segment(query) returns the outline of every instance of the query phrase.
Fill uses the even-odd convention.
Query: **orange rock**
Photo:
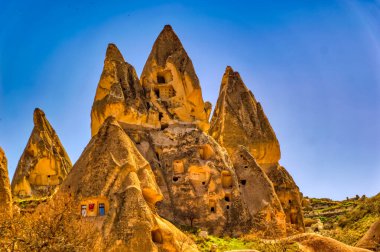
[[[182,45],[179,39],[170,26],[166,25],[156,40],[142,72],[141,79],[142,84],[150,100],[159,111],[161,124],[168,124],[179,121],[191,123],[195,123],[202,130],[207,131],[209,127],[208,119],[211,111],[211,103],[203,101],[201,88],[191,60]]]
[[[61,188],[62,192],[68,192],[81,202],[82,215],[90,216],[101,232],[101,244],[104,244],[104,251],[166,251],[170,252],[181,251],[198,251],[194,243],[172,224],[159,216],[156,211],[156,203],[162,200],[163,196],[157,184],[150,165],[140,153],[134,144],[118,123],[115,118],[109,117],[91,140],[74,166]],[[97,214],[87,214],[89,210],[94,213],[96,207],[101,207],[99,203],[103,203],[105,208]]]
[[[6,212],[7,213],[12,214],[12,197],[11,190],[8,173],[7,164],[7,160],[4,152],[2,148],[0,146],[0,208],[2,209],[2,213]]]
[[[53,194],[54,192],[64,180],[71,169],[72,165],[70,160],[55,131],[47,120],[43,111],[37,108],[34,112],[34,127],[28,142],[17,166],[12,182],[12,188],[13,196],[17,198],[40,197],[47,196]]]

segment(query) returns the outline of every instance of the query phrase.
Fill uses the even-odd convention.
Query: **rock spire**
[[[13,196],[19,198],[42,197],[51,195],[64,180],[71,169],[72,165],[68,156],[55,131],[47,120],[43,111],[37,108],[34,112],[34,126],[33,130],[16,169],[12,182],[12,188]]]

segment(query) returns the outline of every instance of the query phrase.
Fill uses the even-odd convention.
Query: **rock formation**
[[[178,38],[170,26],[166,26],[155,41],[141,76],[141,84],[132,66],[125,62],[121,54],[113,44],[108,46],[103,72],[100,79],[91,113],[92,136],[96,134],[107,117],[113,116],[118,123],[133,141],[142,155],[149,162],[156,177],[158,185],[163,195],[163,200],[157,203],[158,213],[165,218],[176,223],[201,228],[213,234],[223,234],[236,235],[254,230],[266,233],[269,229],[273,231],[273,236],[281,236],[285,234],[285,219],[292,220],[288,197],[286,203],[280,202],[275,190],[283,191],[283,184],[272,184],[262,169],[276,166],[280,157],[279,143],[262,109],[236,73],[228,67],[224,77],[217,107],[213,118],[211,132],[214,138],[207,134],[209,126],[208,120],[212,105],[203,101],[200,84],[191,61]],[[249,151],[242,149],[234,156],[239,143],[245,145]],[[238,182],[246,177],[249,183],[245,188]],[[248,172],[238,167],[244,164],[249,166]],[[298,194],[296,184],[292,187],[285,185]],[[235,167],[229,158],[234,157]],[[296,203],[300,201],[290,198]],[[241,152],[244,158],[239,158]]]
[[[114,44],[109,44],[106,54],[103,71],[98,85],[91,113],[91,123],[92,137],[96,134],[102,124],[108,116],[114,116],[120,123],[129,123],[139,125],[148,123],[148,115],[150,115],[150,122],[152,125],[159,126],[158,115],[153,109],[149,109],[149,102],[145,98],[145,93],[141,85],[135,70],[133,66],[124,61],[124,59],[120,52]]]
[[[227,153],[218,145],[216,141],[198,128],[185,125],[171,125],[163,130],[152,130],[140,128],[124,128],[134,141],[141,153],[145,156],[152,166],[164,198],[157,206],[160,215],[176,223],[201,228],[213,234],[220,235],[224,234],[237,235],[250,231],[254,226],[254,222],[245,203],[242,199],[239,190],[239,182]]]
[[[220,144],[226,148],[229,153],[233,153],[236,149],[238,145],[246,146],[256,160],[259,165],[268,164],[276,164],[280,159],[280,146],[275,134],[260,104],[256,100],[251,91],[244,84],[238,72],[234,72],[232,68],[228,66],[223,76],[218,99],[212,118],[209,132]]]
[[[158,109],[160,122],[164,125],[179,121],[191,123],[195,123],[202,130],[207,131],[209,127],[208,119],[211,111],[211,104],[208,102],[204,103],[202,96],[201,88],[191,60],[182,45],[179,39],[170,26],[166,25],[154,43],[152,50],[144,67],[141,77],[142,84],[152,104]]]
[[[243,201],[247,203],[249,209],[252,216],[256,218],[258,230],[264,232],[264,236],[273,237],[286,234],[286,218],[280,202],[276,194],[273,184],[266,174],[257,163],[255,159],[245,147],[240,146],[231,157],[235,171],[239,180],[239,187]]]
[[[109,117],[104,123],[97,134],[93,137],[74,166],[61,188],[62,191],[69,192],[82,202],[81,206],[82,216],[93,216],[101,232],[106,251],[197,251],[195,244],[173,225],[158,215],[155,209],[156,202],[163,200],[163,196],[157,184],[153,173],[149,164],[139,152],[135,145],[113,117]]]
[[[0,206],[1,212],[0,214],[5,212],[11,214],[12,212],[12,197],[10,184],[8,174],[7,164],[7,160],[4,152],[2,148],[0,146]]]
[[[231,67],[227,67],[223,76],[218,99],[211,122],[209,133],[214,138],[232,155],[239,145],[245,146],[256,160],[258,164],[267,174],[272,181],[278,197],[286,214],[287,222],[292,224],[299,229],[304,229],[301,201],[299,190],[289,173],[282,167],[277,164],[280,159],[280,146],[275,134],[260,104],[256,100],[252,93],[245,85],[238,72],[234,72]]]
[[[17,166],[12,182],[12,192],[14,197],[22,198],[35,197],[41,197],[50,195],[56,190],[66,177],[72,166],[71,162],[56,133],[46,118],[44,112],[37,108],[34,112],[34,127],[28,142]]]
[[[380,220],[379,220],[374,223],[373,223],[369,229],[364,235],[357,243],[356,246],[362,248],[368,249],[374,251],[380,251]]]

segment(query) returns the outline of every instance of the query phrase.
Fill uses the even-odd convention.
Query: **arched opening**
[[[158,84],[162,84],[166,83],[165,78],[164,76],[158,75],[157,76],[157,82]]]
[[[243,180],[240,180],[240,184],[244,186],[246,185],[247,181],[245,179],[241,179]]]
[[[179,180],[179,177],[175,176],[173,176],[173,181],[176,182]]]
[[[230,202],[231,200],[231,194],[229,193],[225,193],[225,197],[224,198],[226,202]]]
[[[210,211],[211,213],[215,213],[216,211],[216,204],[214,200],[210,200],[209,203]]]
[[[158,229],[154,230],[151,231],[152,240],[155,244],[156,243],[162,244],[163,242],[163,237],[161,231]]]

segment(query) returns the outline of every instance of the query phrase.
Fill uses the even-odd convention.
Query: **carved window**
[[[100,203],[99,206],[99,216],[104,216],[105,214],[105,204],[104,203]]]

